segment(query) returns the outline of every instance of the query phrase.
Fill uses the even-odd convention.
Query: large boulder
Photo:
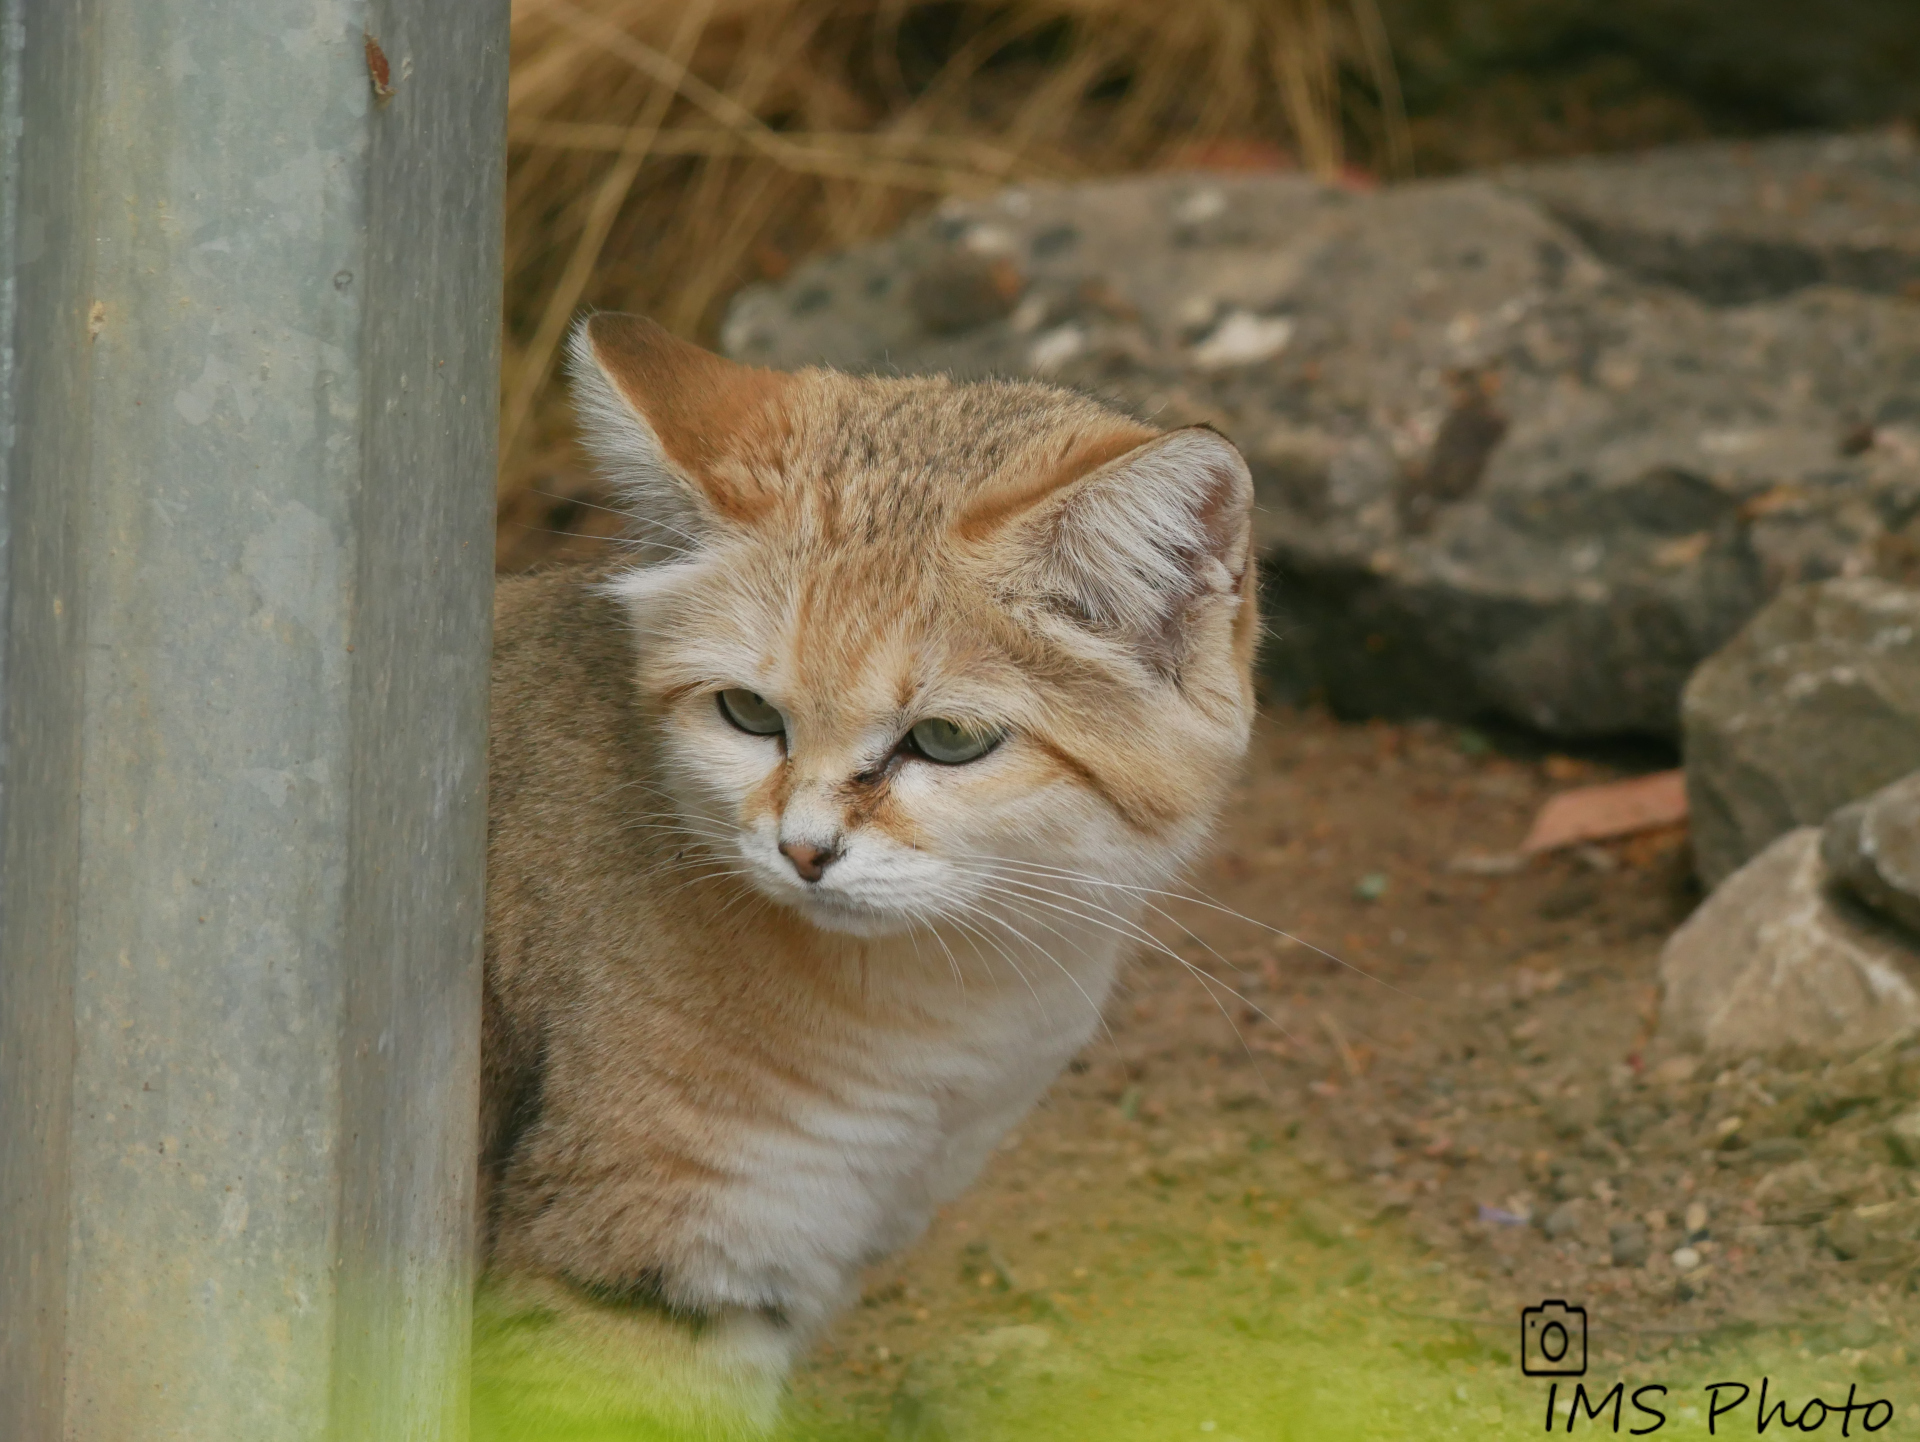
[[[1915,771],[1864,799],[1841,808],[1829,818],[1822,832],[1822,858],[1833,878],[1862,902],[1920,937],[1920,771]]]
[[[1899,932],[1883,927],[1837,892],[1820,858],[1821,830],[1804,826],[1781,837],[1724,882],[1669,939],[1660,961],[1660,1034],[1671,1042],[1721,1058],[1795,1051],[1838,1055],[1920,1030],[1920,956]]]
[[[1714,886],[1786,830],[1824,822],[1834,811],[1920,767],[1920,591],[1869,578],[1790,588],[1765,608],[1725,647],[1699,668],[1684,691],[1684,747],[1695,862],[1703,882]]]
[[[1209,421],[1239,441],[1254,470],[1275,621],[1266,664],[1283,696],[1320,692],[1346,714],[1504,714],[1561,736],[1675,732],[1684,680],[1773,593],[1796,581],[1919,565],[1920,413],[1920,307],[1895,294],[1920,274],[1920,182],[1910,141],[1891,136],[1676,151],[1638,163],[1581,162],[1357,193],[1294,176],[1161,175],[1013,192],[945,207],[888,240],[803,266],[784,282],[743,292],[724,325],[723,345],[738,358],[781,366],[1042,376],[1096,391],[1165,425]]]
[[[1920,166],[1907,143],[1867,145],[1795,137],[1754,148],[1731,141],[1628,156],[1593,157],[1510,170],[1505,177],[1567,225],[1604,261],[1636,277],[1677,287],[1716,304],[1733,305],[1774,298],[1820,284],[1898,296],[1920,282],[1920,232],[1912,224],[1920,192]]]

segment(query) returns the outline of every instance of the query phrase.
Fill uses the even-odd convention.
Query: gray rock
[[[1012,313],[1024,284],[1017,268],[1007,259],[961,254],[939,258],[914,276],[908,290],[908,302],[918,322],[931,333],[944,334],[965,331]]]
[[[1544,1218],[1541,1228],[1548,1239],[1557,1241],[1576,1235],[1581,1225],[1580,1209],[1577,1203],[1567,1201],[1552,1209]]]
[[[1779,1136],[1757,1138],[1746,1151],[1744,1159],[1759,1165],[1776,1165],[1800,1160],[1808,1154],[1809,1148],[1803,1140],[1795,1137]]]
[[[1805,826],[1787,833],[1720,885],[1668,941],[1660,960],[1660,1033],[1672,1042],[1722,1058],[1793,1051],[1833,1054],[1854,1052],[1920,1028],[1920,954],[1831,887],[1820,858],[1820,829]]]
[[[1839,809],[1823,827],[1822,857],[1834,879],[1868,906],[1920,934],[1920,770],[1861,800]]]
[[[1693,668],[1785,584],[1920,564],[1920,309],[1894,297],[1920,234],[1911,142],[1886,136],[1822,142],[1684,149],[1633,165],[1587,161],[1354,194],[1293,176],[1164,175],[1008,192],[985,202],[950,203],[886,241],[808,264],[782,283],[743,292],[722,329],[730,353],[761,364],[1045,377],[1091,390],[1167,425],[1207,421],[1239,441],[1254,470],[1275,637],[1265,661],[1281,697],[1322,693],[1345,714],[1470,716],[1496,711],[1562,736],[1677,732],[1679,692]],[[1601,234],[1596,216],[1630,236],[1676,237],[1685,262],[1653,262]],[[1736,257],[1771,247],[1815,259],[1748,285]],[[1811,177],[1824,186],[1817,206],[1771,204]]]
[[[1682,714],[1692,833],[1697,869],[1708,886],[1714,885],[1781,834],[1796,826],[1821,823],[1837,809],[1920,767],[1920,592],[1869,578],[1793,588],[1782,594],[1697,671],[1684,692]]]
[[[1503,172],[1503,178],[1539,201],[1581,238],[1598,257],[1639,278],[1677,287],[1716,304],[1738,304],[1780,296],[1820,283],[1897,296],[1920,279],[1920,169],[1904,147],[1850,137],[1781,139],[1762,146],[1725,142],[1628,157],[1598,157]]]
[[[1620,1267],[1639,1267],[1645,1263],[1650,1253],[1650,1240],[1648,1230],[1643,1223],[1636,1222],[1614,1224],[1610,1229],[1610,1252],[1613,1265]]]
[[[1555,1162],[1552,1168],[1548,1184],[1549,1193],[1556,1201],[1573,1202],[1585,1196],[1590,1188],[1590,1180],[1577,1165],[1563,1159]]]

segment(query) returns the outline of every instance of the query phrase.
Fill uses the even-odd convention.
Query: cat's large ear
[[[1029,559],[1025,571],[1046,599],[1089,628],[1125,640],[1159,671],[1177,674],[1187,647],[1189,626],[1202,604],[1244,596],[1250,562],[1252,482],[1245,460],[1227,439],[1209,427],[1196,426],[1160,435],[1054,489],[1017,521]]]
[[[573,393],[585,443],[641,522],[657,526],[669,544],[694,544],[718,523],[748,524],[774,499],[766,490],[767,460],[774,459],[784,432],[784,400],[793,379],[782,373],[739,365],[676,337],[643,316],[603,312],[584,319],[574,328],[570,348]]]

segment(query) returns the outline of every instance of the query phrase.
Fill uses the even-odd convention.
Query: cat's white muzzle
[[[819,929],[862,937],[876,937],[901,934],[937,919],[946,906],[968,900],[949,867],[927,853],[860,835],[849,839],[818,881],[804,881],[779,850],[773,836],[743,836],[742,849],[750,865],[753,882],[768,897],[795,910]]]

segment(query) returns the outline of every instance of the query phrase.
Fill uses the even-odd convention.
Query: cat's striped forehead
[[[1195,796],[1210,795],[1244,743],[1256,618],[1250,564],[1251,483],[1243,459],[1223,437],[1202,428],[1162,433],[1074,393],[1027,382],[958,383],[944,377],[855,377],[817,369],[786,375],[735,366],[628,318],[600,318],[575,341],[577,389],[591,444],[633,503],[676,541],[616,583],[642,617],[648,686],[669,703],[738,686],[761,693],[789,719],[796,766],[803,751],[851,777],[896,746],[905,729],[926,716],[1015,730],[1033,742],[1030,759],[1105,797],[1131,824],[1151,829],[1191,812]]]
[[[1152,439],[1157,432],[1077,395],[1044,386],[1006,381],[959,385],[943,377],[873,378],[809,370],[790,377],[780,396],[740,422],[725,453],[707,463],[708,483],[734,502],[729,512],[743,522],[842,553],[983,539],[1001,522],[1047,494]]]

